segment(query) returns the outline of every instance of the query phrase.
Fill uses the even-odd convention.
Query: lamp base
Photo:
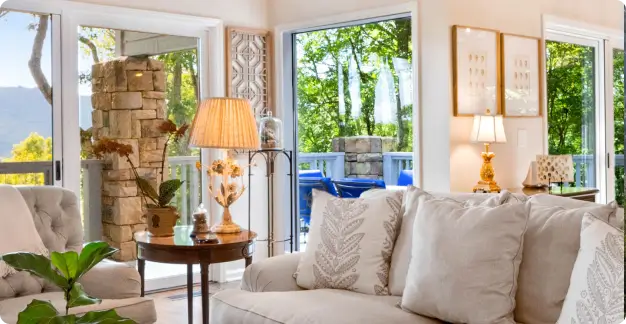
[[[497,182],[493,181],[479,181],[477,185],[473,187],[473,192],[475,193],[479,191],[484,191],[490,193],[499,193],[501,192],[501,188],[497,185]]]
[[[223,213],[222,222],[214,225],[210,228],[212,232],[218,234],[230,234],[239,233],[242,231],[240,226],[233,222],[228,207],[225,207]]]

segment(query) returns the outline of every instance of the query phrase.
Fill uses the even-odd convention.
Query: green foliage
[[[80,255],[72,251],[62,253],[53,252],[50,259],[34,253],[12,253],[3,255],[1,259],[9,265],[19,271],[26,271],[48,281],[63,290],[66,303],[65,314],[61,315],[50,302],[35,300],[28,305],[18,316],[18,324],[44,323],[67,324],[89,323],[94,324],[100,324],[119,323],[130,324],[135,322],[119,317],[114,310],[95,312],[89,312],[80,317],[73,315],[69,315],[69,308],[91,305],[100,303],[100,299],[89,297],[78,280],[97,264],[117,251],[104,242],[93,242],[86,245]]]
[[[332,138],[343,136],[371,135],[397,137],[398,142],[396,151],[412,151],[412,106],[400,107],[396,123],[383,125],[375,123],[374,116],[375,89],[381,64],[388,64],[393,74],[397,97],[399,81],[392,64],[392,58],[403,58],[412,61],[411,24],[410,19],[397,19],[375,23],[303,33],[296,36],[297,52],[297,102],[299,146],[299,152],[330,152],[332,148]],[[349,92],[349,62],[352,57],[356,61],[361,82],[361,98],[362,102],[361,117],[357,119],[351,118],[351,104]],[[339,112],[339,73],[343,74],[344,94],[346,105],[345,115]]]
[[[52,137],[45,138],[35,132],[34,132],[21,142],[13,146],[11,158],[4,159],[0,162],[22,162],[45,161],[52,161]],[[44,185],[44,174],[15,174],[13,175],[0,175],[0,184],[21,185]]]
[[[625,102],[624,93],[624,50],[614,50],[613,61],[614,101],[614,135],[615,155],[624,154],[624,142],[625,138],[624,129],[624,122],[626,118],[624,107]],[[624,166],[615,166],[616,200],[620,206],[624,206]]]

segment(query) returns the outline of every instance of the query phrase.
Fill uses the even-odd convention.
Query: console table
[[[550,192],[549,192],[548,188],[519,188],[509,189],[507,190],[513,193],[524,194],[528,196],[531,196],[539,194],[549,194],[557,196],[572,198],[573,199],[591,202],[596,202],[596,196],[599,192],[599,190],[595,188],[573,187],[565,187],[561,189],[557,187]]]

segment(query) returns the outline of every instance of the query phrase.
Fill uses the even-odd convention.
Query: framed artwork
[[[537,38],[507,34],[502,34],[501,45],[502,60],[503,90],[501,95],[503,110],[503,115],[507,117],[539,117],[542,113],[542,88],[541,63],[542,52],[541,39]]]
[[[543,185],[548,185],[551,183],[574,182],[574,177],[573,160],[572,155],[537,155],[537,163],[539,183]]]
[[[488,110],[491,116],[501,113],[500,86],[500,44],[500,36],[498,31],[479,28],[467,27],[455,25],[452,32],[453,38],[453,68],[454,90],[454,116],[473,116],[479,114],[485,115]]]

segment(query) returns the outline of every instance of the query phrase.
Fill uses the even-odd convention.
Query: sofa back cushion
[[[577,202],[571,203],[567,198],[545,197],[533,197],[528,203],[530,207],[529,225],[524,240],[523,256],[518,279],[518,289],[516,298],[515,320],[521,323],[552,324],[557,321],[569,286],[569,282],[579,249],[581,226],[583,216],[586,212],[605,221],[615,213],[615,209],[605,205],[591,204],[581,206]],[[575,209],[567,209],[559,206],[568,205]]]
[[[66,189],[55,187],[27,187],[17,187],[31,212],[37,231],[46,247],[50,251],[64,252],[69,250],[81,252],[83,240],[83,231],[77,197],[74,193]],[[56,287],[39,278],[24,272],[20,272],[0,279],[0,300],[51,291],[58,291]]]

